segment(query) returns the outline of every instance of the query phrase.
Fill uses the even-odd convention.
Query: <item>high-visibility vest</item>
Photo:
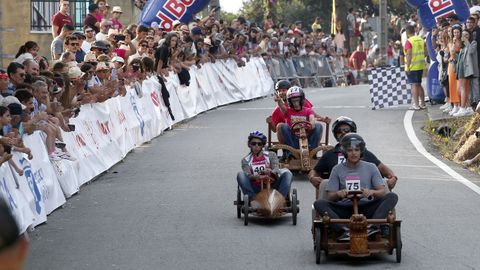
[[[405,70],[415,71],[422,70],[425,68],[424,51],[424,43],[422,38],[418,36],[411,36],[408,40],[412,46],[411,51],[412,49],[412,56],[411,63],[409,67],[405,66]],[[406,56],[407,54],[405,49],[405,64],[407,63]]]

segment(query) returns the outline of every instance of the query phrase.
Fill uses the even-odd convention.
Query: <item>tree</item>
[[[272,15],[275,22],[282,22],[288,25],[298,20],[302,21],[305,28],[309,30],[309,27],[317,16],[321,18],[323,29],[330,29],[330,22],[332,7],[332,0],[279,0],[274,1],[266,0],[248,0],[244,5],[240,12],[247,20],[258,23],[256,25],[261,25],[268,14]],[[378,0],[336,0],[336,13],[337,20],[342,22],[342,25],[346,25],[346,15],[349,8],[365,11],[371,14],[378,14]],[[415,11],[407,5],[405,0],[389,0],[389,12],[395,14],[403,14]]]

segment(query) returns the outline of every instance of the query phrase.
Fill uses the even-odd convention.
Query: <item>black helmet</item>
[[[293,105],[291,101],[292,98],[300,97],[300,106],[303,108],[305,97],[305,96],[304,92],[302,88],[298,86],[293,86],[288,90],[287,94],[287,98],[288,104],[290,108],[293,108]]]
[[[291,83],[287,80],[282,80],[278,81],[275,85],[275,90],[278,91],[280,89],[289,89],[291,87]]]
[[[248,143],[250,143],[250,141],[254,138],[260,139],[264,145],[265,145],[267,141],[267,137],[262,133],[258,131],[257,131],[250,133],[248,137]]]
[[[350,126],[352,134],[357,132],[357,128],[356,124],[351,118],[344,116],[340,116],[333,122],[332,127],[332,131],[334,136],[337,141],[339,141],[339,139],[337,135],[339,126],[342,125],[346,125]]]
[[[364,153],[366,148],[366,144],[362,137],[359,135],[355,133],[348,133],[340,140],[341,149],[346,159],[347,157],[347,148],[352,146],[359,147],[360,149],[361,155],[362,157]]]

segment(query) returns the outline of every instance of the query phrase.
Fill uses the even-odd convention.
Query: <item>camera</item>
[[[134,72],[136,72],[140,70],[140,65],[138,64],[132,64],[132,68]]]
[[[125,35],[121,35],[122,34],[118,35],[115,35],[114,40],[117,42],[121,41],[125,41],[125,37],[126,39]]]

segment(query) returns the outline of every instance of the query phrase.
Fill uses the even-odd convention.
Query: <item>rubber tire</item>
[[[297,223],[297,215],[298,211],[297,198],[296,190],[294,189],[291,196],[291,201],[292,219],[292,224],[295,226]]]
[[[244,203],[243,207],[244,215],[244,225],[247,226],[248,226],[249,207],[249,199],[248,195],[244,195]]]
[[[395,229],[396,233],[396,261],[397,263],[401,263],[401,259],[402,259],[401,255],[402,245],[401,234],[400,227],[398,224]]]
[[[317,227],[315,229],[315,250],[316,260],[316,264],[320,264],[321,262],[321,229]]]
[[[241,203],[241,192],[239,187],[237,187],[237,218],[240,219],[241,217],[242,204]]]

